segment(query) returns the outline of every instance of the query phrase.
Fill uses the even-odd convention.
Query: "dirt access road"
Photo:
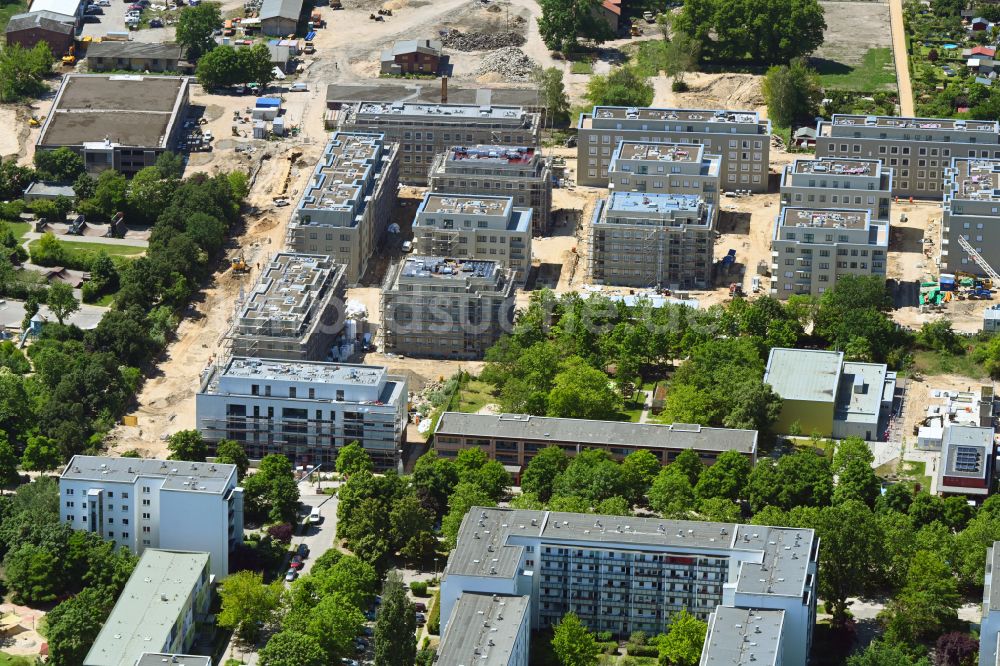
[[[901,116],[910,117],[915,116],[913,101],[913,95],[907,56],[902,0],[888,0],[890,8],[890,18],[893,50],[899,96],[900,112]]]

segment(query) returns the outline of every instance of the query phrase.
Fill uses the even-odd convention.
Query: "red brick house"
[[[395,42],[391,48],[382,52],[381,59],[381,74],[410,74],[414,73],[437,74],[441,66],[442,50],[442,43],[437,40],[404,40]]]

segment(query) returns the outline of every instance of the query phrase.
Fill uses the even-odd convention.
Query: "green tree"
[[[96,191],[96,179],[86,173],[82,173],[74,180],[73,189],[78,201],[82,201],[93,197]]]
[[[324,598],[311,608],[304,630],[309,635],[315,638],[320,643],[325,653],[328,664],[351,656],[354,650],[353,639],[364,629],[365,617],[357,607],[351,605],[343,595],[336,594]]]
[[[95,208],[104,218],[110,219],[118,212],[123,211],[127,202],[127,196],[128,182],[124,175],[113,169],[109,169],[102,172],[98,177],[94,195],[92,200]]]
[[[212,35],[214,30],[223,23],[220,7],[217,3],[203,2],[196,6],[185,6],[180,13],[176,30],[176,41],[187,49],[187,59],[193,62],[212,49],[215,45]]]
[[[963,343],[953,329],[951,323],[947,318],[934,321],[924,323],[917,335],[917,343],[926,349],[948,354],[956,355],[963,353]]]
[[[648,450],[643,449],[629,453],[623,460],[619,467],[628,484],[632,486],[637,495],[645,495],[647,491],[662,468],[659,458]]]
[[[64,182],[74,181],[85,172],[85,165],[82,157],[67,147],[61,147],[53,150],[37,151],[34,156],[34,163],[38,176],[43,179]]]
[[[694,489],[696,494],[700,499],[717,498],[722,498],[734,501],[742,498],[750,478],[752,467],[749,460],[736,450],[730,450],[722,453],[711,466],[707,467],[701,474]]]
[[[382,602],[377,613],[374,632],[374,666],[412,666],[416,657],[415,616],[414,604],[409,600],[401,578],[397,572],[391,571],[388,576],[382,590]]]
[[[241,66],[240,56],[235,48],[227,45],[222,45],[214,48],[199,58],[196,70],[197,77],[202,86],[208,89],[231,86],[235,84],[245,82],[243,78],[244,72]]]
[[[521,488],[524,493],[534,493],[541,502],[546,502],[551,497],[554,483],[557,477],[568,467],[570,460],[568,455],[558,446],[547,446],[532,457],[521,476]]]
[[[695,494],[688,477],[684,473],[675,463],[662,469],[654,480],[648,494],[649,503],[651,508],[664,517],[670,517],[684,515],[695,507]]]
[[[330,663],[326,654],[318,639],[308,634],[285,630],[270,637],[260,652],[260,666],[325,666]]]
[[[685,609],[671,618],[667,632],[658,640],[659,654],[659,663],[665,666],[697,666],[701,657],[702,648],[707,631],[707,623],[690,614]]]
[[[18,44],[8,44],[0,49],[0,102],[13,102],[29,96],[38,96],[45,92],[44,78],[50,75],[54,58],[48,44],[43,39],[30,49],[25,49]]]
[[[592,505],[610,497],[623,496],[633,501],[640,498],[631,497],[632,490],[622,474],[619,466],[611,457],[607,450],[599,449],[586,449],[574,456],[566,470],[556,479],[553,489],[554,496],[561,497],[577,496],[586,500]]]
[[[19,482],[18,466],[19,460],[12,445],[5,432],[0,431],[0,487],[9,487]]]
[[[696,485],[701,475],[705,469],[704,465],[701,461],[700,456],[692,449],[684,449],[674,460],[670,465],[677,466],[678,470],[683,472],[692,486]]]
[[[539,32],[547,47],[552,51],[571,52],[577,49],[577,37],[583,37],[600,44],[614,36],[610,28],[599,16],[600,0],[540,0],[541,15],[538,19]]]
[[[769,505],[788,510],[798,506],[824,506],[830,503],[833,492],[833,477],[829,461],[824,457],[807,450],[783,456],[776,462],[772,459],[759,460],[751,473],[747,485],[747,492],[752,510],[756,512]]]
[[[249,48],[242,48],[237,53],[237,62],[244,81],[258,83],[263,91],[274,78],[270,54],[267,45],[259,43]]]
[[[171,151],[166,151],[158,156],[155,165],[163,179],[178,179],[182,177],[185,165],[185,161],[183,156]]]
[[[762,91],[768,107],[768,117],[780,127],[790,127],[795,120],[815,117],[818,101],[822,96],[817,73],[808,66],[806,61],[800,58],[793,58],[788,65],[775,65],[768,70],[762,84]]]
[[[622,106],[651,106],[655,92],[649,79],[641,77],[634,68],[626,66],[613,68],[607,75],[594,75],[589,79],[584,97],[589,102],[595,105]]]
[[[601,371],[586,364],[583,359],[567,361],[564,369],[555,376],[552,389],[549,393],[547,415],[557,417],[604,420],[614,418],[622,408],[622,399],[610,384],[607,376]]]
[[[13,595],[13,599],[16,603],[32,605],[54,601],[62,590],[63,582],[61,564],[58,558],[43,547],[27,543],[13,550],[9,551],[3,561],[6,582]]]
[[[600,648],[592,632],[587,629],[574,612],[568,612],[554,628],[552,643],[552,647],[561,666],[597,666]]]
[[[87,655],[114,603],[114,599],[101,590],[90,588],[86,588],[78,594],[60,603],[44,617],[40,630],[48,642],[50,662],[62,666],[82,666]]]
[[[856,500],[846,500],[842,503],[825,507],[817,514],[813,524],[821,543],[821,567],[823,574],[819,581],[820,595],[825,601],[835,623],[844,623],[847,619],[848,597],[875,590],[881,579],[885,558],[882,534],[874,515],[866,505]]]
[[[834,456],[832,471],[837,478],[837,483],[833,496],[833,502],[840,502],[850,499],[856,499],[872,507],[880,493],[881,484],[872,467],[874,457],[867,443],[858,437],[851,437],[839,442]]]
[[[432,534],[434,525],[434,514],[423,506],[415,494],[408,494],[393,503],[389,518],[392,547],[394,551],[405,551],[409,555],[418,555],[426,554],[428,543],[426,536]]]
[[[28,167],[18,165],[15,157],[5,161],[0,157],[0,200],[13,200],[19,198],[35,176],[32,170]]]
[[[538,68],[534,75],[546,112],[547,118],[552,125],[562,125],[569,120],[569,103],[563,80],[563,73],[561,69],[556,67]]]
[[[72,287],[66,283],[58,282],[53,282],[49,287],[46,299],[46,303],[60,325],[63,324],[65,319],[74,313],[79,310],[80,305],[73,293]]]
[[[163,178],[160,169],[154,165],[142,169],[132,177],[127,186],[126,199],[128,218],[139,223],[148,224],[154,223],[161,212],[168,204],[174,189],[174,183]]]
[[[242,481],[248,471],[250,463],[249,458],[242,446],[236,441],[228,439],[224,439],[219,441],[216,447],[216,457],[215,462],[222,464],[231,464],[237,466],[238,480]]]
[[[264,584],[262,574],[248,571],[238,571],[225,578],[219,587],[219,595],[221,602],[221,610],[217,617],[218,624],[223,627],[234,630],[239,638],[247,644],[255,643],[260,635],[261,628],[273,624],[276,620],[281,601],[283,589],[280,580],[268,585]]]
[[[879,616],[885,626],[887,640],[905,644],[914,644],[922,640],[935,638],[957,622],[957,610],[961,603],[958,585],[947,564],[935,553],[927,551],[918,551],[911,560],[906,583],[900,593],[890,601],[885,610]]]
[[[703,52],[720,61],[750,61],[763,64],[786,63],[794,58],[811,54],[822,42],[826,27],[823,9],[817,0],[765,0],[753,1],[693,0],[685,3],[681,12],[674,21],[676,30],[688,34],[701,44]]]
[[[684,75],[695,68],[699,60],[701,44],[685,33],[679,32],[664,46],[664,73],[673,78],[674,88],[686,89],[684,82]],[[657,25],[660,25],[660,18],[669,15],[661,13],[657,18]]]
[[[168,449],[171,453],[168,459],[173,460],[196,462],[205,462],[207,454],[207,446],[205,440],[197,430],[183,430],[170,435],[168,439]]]
[[[29,436],[21,460],[21,466],[27,471],[46,471],[56,469],[63,461],[61,452],[55,440],[41,435]]]
[[[931,666],[931,662],[926,658],[915,660],[902,645],[896,644],[888,640],[880,640],[870,643],[864,651],[856,653],[848,657],[847,666]]]
[[[340,449],[336,459],[336,471],[340,474],[348,477],[354,474],[364,471],[371,472],[375,469],[370,457],[361,444],[357,441],[353,441]]]

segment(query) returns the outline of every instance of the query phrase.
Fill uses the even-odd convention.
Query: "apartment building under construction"
[[[541,235],[550,229],[551,219],[552,180],[550,162],[533,147],[523,146],[518,147],[495,145],[476,145],[472,146],[456,146],[443,153],[439,154],[430,170],[429,185],[432,192],[469,195],[499,195],[512,197],[517,208],[532,208],[533,232]]]
[[[772,243],[772,272],[771,295],[783,299],[795,294],[809,294],[818,296],[834,286],[842,275],[885,276],[889,234],[889,221],[873,219],[870,210],[823,209],[784,207],[775,222]]]
[[[523,284],[531,268],[532,209],[514,208],[513,198],[509,196],[477,196],[437,193],[427,193],[418,208],[413,223],[413,231],[417,252],[424,255],[499,262],[513,270],[516,282]]]
[[[945,170],[954,158],[1000,159],[1000,124],[995,120],[977,120],[854,115],[850,114],[833,114],[831,121],[820,121],[817,127],[816,157],[829,157],[879,159],[884,166],[893,169],[893,195],[905,197],[940,198],[946,187],[944,183]]]
[[[654,142],[625,140],[620,142],[612,155],[608,173],[608,189],[614,192],[635,192],[697,195],[710,204],[717,205],[717,199],[720,188],[720,174],[721,158],[716,155],[707,155],[704,146],[690,143],[674,143],[666,144]]]
[[[236,319],[228,337],[230,355],[243,357],[297,360],[324,360],[343,323],[344,284],[344,265],[333,262],[328,256],[282,252],[268,259],[260,277],[249,293],[238,301]]]
[[[400,180],[411,185],[427,185],[429,172],[437,154],[446,151],[454,145],[473,145],[480,144],[522,146],[535,146],[539,144],[540,117],[538,113],[531,113],[518,106],[399,102],[377,102],[363,101],[344,106],[339,113],[339,127],[342,131],[382,133],[388,141],[400,144]]]
[[[962,246],[960,239],[975,251],[995,270],[1000,266],[1000,159],[961,158],[952,160],[951,166],[947,169],[943,207],[940,267],[943,272],[967,272],[985,276],[985,270],[976,263]]]
[[[712,256],[714,237],[714,207],[696,195],[653,194],[626,192],[612,192],[609,198],[598,203],[594,213],[587,249],[589,274],[594,283],[644,288],[658,286],[674,289],[706,288],[711,284]]]
[[[761,119],[754,111],[705,110],[595,106],[592,112],[581,114],[578,123],[578,163],[577,180],[580,185],[606,187],[613,152],[622,140],[661,143],[692,143],[704,145],[707,153],[720,155],[721,186],[727,190],[749,190],[755,192],[766,192],[768,187],[770,132],[770,121]]]
[[[462,359],[480,359],[502,334],[512,329],[515,285],[512,271],[497,261],[427,256],[409,256],[390,268],[381,292],[381,308],[384,348],[389,351],[420,357]]]
[[[870,211],[874,219],[888,220],[892,195],[892,169],[883,167],[879,159],[827,158],[816,159],[798,159],[784,168],[780,186],[781,206],[851,209]]]
[[[287,227],[286,246],[293,251],[329,255],[333,261],[344,266],[346,282],[351,285],[357,284],[366,271],[370,260],[385,238],[392,208],[395,201],[398,181],[398,145],[386,142],[384,136],[379,134],[336,132],[331,137]]]

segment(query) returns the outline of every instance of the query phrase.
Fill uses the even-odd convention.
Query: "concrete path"
[[[913,95],[907,56],[902,0],[889,0],[891,32],[900,106],[900,116],[911,117],[915,116],[913,101]]]
[[[110,238],[99,236],[86,236],[56,235],[57,240],[74,242],[91,243],[113,246],[113,245],[144,248],[148,248],[148,241],[143,239],[121,238]],[[26,248],[28,243],[41,238],[43,234],[35,232],[29,232],[24,235],[24,242],[23,244]]]

